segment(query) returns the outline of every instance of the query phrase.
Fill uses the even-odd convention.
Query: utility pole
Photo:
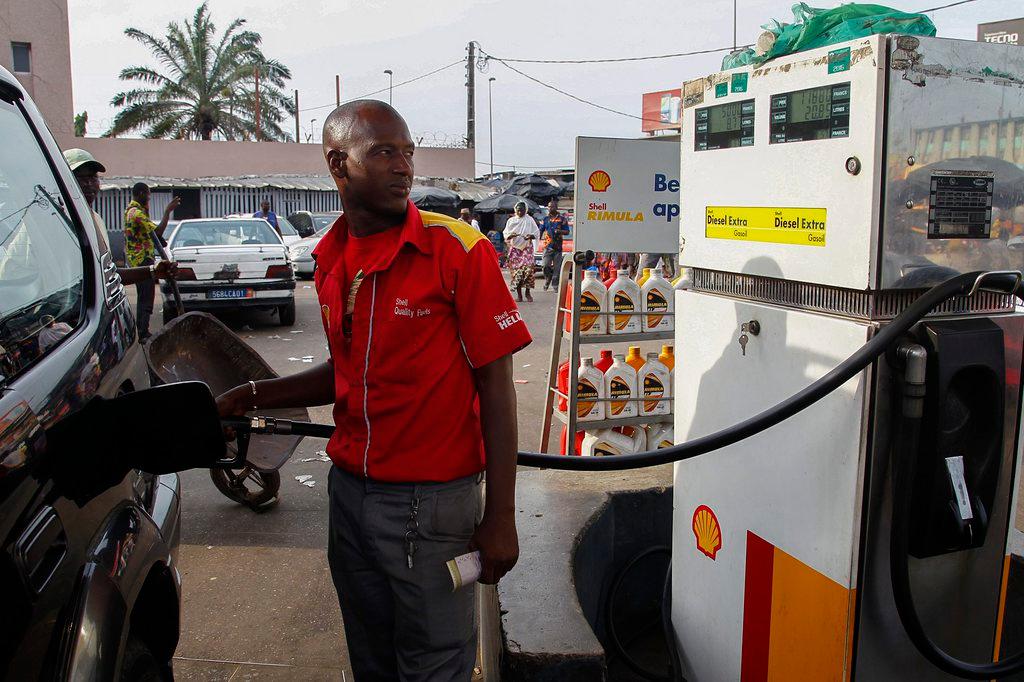
[[[468,45],[467,68],[467,78],[466,82],[467,92],[467,131],[466,138],[467,146],[470,150],[475,148],[475,82],[474,78],[475,74],[475,42],[471,41]]]
[[[490,163],[490,174],[492,178],[494,174],[493,149],[493,110],[491,90],[492,91],[492,83],[497,79],[494,77],[490,77],[488,81],[489,128]]]
[[[255,128],[255,140],[260,142],[261,132],[260,100],[259,81],[259,74],[258,65],[254,69],[255,90],[254,88],[255,100],[254,118]]]
[[[336,75],[336,107],[340,107],[341,102],[340,99],[341,88],[340,79],[340,75]]]
[[[297,89],[294,92],[295,125],[295,140],[297,143],[301,142],[300,133],[300,124],[299,93]]]
[[[734,17],[733,18],[733,52],[735,52],[737,48],[737,4],[738,0],[733,0]]]

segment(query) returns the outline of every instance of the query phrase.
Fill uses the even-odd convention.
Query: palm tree
[[[197,9],[191,21],[186,20],[183,27],[176,22],[168,24],[166,37],[160,38],[135,28],[126,28],[125,34],[147,46],[160,64],[159,69],[143,66],[131,66],[122,70],[119,77],[124,81],[138,81],[149,85],[118,93],[110,103],[120,109],[105,137],[141,130],[146,138],[211,139],[215,131],[226,139],[291,140],[280,125],[286,116],[294,115],[294,103],[282,91],[286,79],[291,77],[289,69],[275,60],[268,60],[260,49],[261,35],[242,29],[246,20],[235,19],[218,39],[205,1]],[[257,73],[259,96],[259,130],[255,127]]]

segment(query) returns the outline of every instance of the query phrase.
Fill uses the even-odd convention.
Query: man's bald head
[[[372,128],[374,122],[388,119],[400,121],[405,126],[405,120],[393,107],[381,101],[365,99],[350,102],[342,105],[333,110],[324,123],[322,134],[323,151],[326,157],[331,150],[348,151],[353,145],[365,140],[371,132],[368,128]]]
[[[372,225],[393,224],[404,219],[414,172],[413,160],[415,145],[405,121],[393,107],[376,100],[358,100],[339,107],[328,116],[323,128],[323,151],[330,172],[338,188],[346,212],[352,220],[360,212]]]

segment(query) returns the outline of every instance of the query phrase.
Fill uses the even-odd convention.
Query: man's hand
[[[155,266],[155,270],[154,272],[156,279],[169,280],[175,279],[177,275],[178,266],[177,262],[173,261],[161,260]]]
[[[168,216],[180,205],[181,201],[181,196],[174,196],[167,205],[164,210],[164,215]]]
[[[251,388],[247,383],[228,390],[217,397],[216,402],[218,413],[221,418],[228,417],[237,417],[244,416],[246,412],[252,408],[252,393]],[[226,441],[233,441],[236,436],[233,428],[225,427],[224,432]]]
[[[488,515],[486,511],[481,522],[477,527],[469,545],[470,551],[479,550],[482,569],[479,581],[484,584],[495,584],[516,565],[519,557],[519,546],[514,513],[495,515]]]

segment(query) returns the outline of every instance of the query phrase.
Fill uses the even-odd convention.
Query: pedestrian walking
[[[523,202],[518,202],[514,208],[515,214],[508,219],[503,234],[507,246],[506,253],[506,263],[510,272],[511,286],[517,291],[517,301],[522,302],[524,290],[527,302],[533,302],[531,291],[535,283],[535,242],[540,236],[539,229],[535,221],[527,212],[527,205]]]
[[[165,208],[159,224],[153,222],[149,216],[150,188],[145,182],[137,182],[132,189],[133,200],[129,204],[124,217],[125,264],[131,268],[155,265],[155,250],[154,237],[161,240],[171,214],[180,202],[180,197],[173,197]],[[136,282],[137,298],[136,322],[140,342],[146,342],[150,337],[149,326],[154,304],[155,280],[149,279]]]
[[[483,583],[496,583],[519,559],[514,502],[517,440],[516,398],[512,376],[512,355],[531,340],[497,265],[490,241],[462,221],[418,210],[408,199],[413,177],[413,141],[405,121],[392,107],[380,101],[360,100],[337,107],[324,124],[324,154],[346,210],[315,248],[317,290],[331,359],[313,369],[287,377],[249,382],[220,395],[217,406],[223,417],[282,407],[334,404],[335,431],[326,448],[331,459],[328,558],[341,609],[355,680],[470,681],[476,657],[475,590],[454,590],[445,562],[473,549],[480,552]],[[481,473],[486,472],[486,505],[480,501]]]
[[[253,214],[253,217],[258,218],[262,218],[272,225],[280,236],[281,231],[277,216],[271,209],[271,204],[269,200],[265,198],[261,204],[261,210]]]
[[[558,288],[563,252],[563,238],[570,234],[567,217],[559,213],[557,200],[553,199],[549,202],[547,217],[546,215],[539,230],[545,245],[542,258],[542,271],[545,279],[544,290],[548,291],[549,287]]]

